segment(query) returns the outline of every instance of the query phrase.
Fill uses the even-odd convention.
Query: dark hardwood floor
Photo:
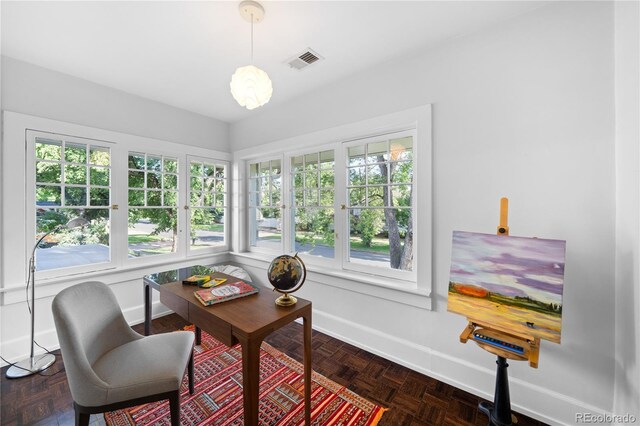
[[[347,387],[358,394],[389,409],[382,418],[379,426],[458,425],[488,425],[487,417],[476,409],[481,398],[411,370],[321,333],[313,331],[313,366],[314,370]],[[6,367],[2,369],[0,396],[0,424],[4,426],[15,425],[72,425],[74,420],[72,401],[65,375],[63,361],[56,350],[56,363],[42,374],[20,379],[9,380],[4,377]],[[302,325],[292,323],[269,336],[266,341],[279,350],[300,361],[302,357]],[[153,320],[153,332],[158,333],[172,331],[183,327],[187,324],[178,315],[169,315]],[[518,414],[518,426],[540,426],[544,423]],[[102,415],[90,417],[92,426],[105,424]],[[134,326],[137,332],[143,333],[142,325]]]

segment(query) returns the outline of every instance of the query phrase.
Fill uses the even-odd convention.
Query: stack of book
[[[201,302],[205,306],[207,306],[242,297],[257,293],[260,290],[256,287],[241,280],[239,280],[220,285],[218,285],[212,288],[207,288],[195,291],[194,294],[197,300]]]

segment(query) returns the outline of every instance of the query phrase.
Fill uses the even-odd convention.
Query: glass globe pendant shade
[[[235,100],[242,106],[250,110],[257,108],[264,105],[270,100],[273,90],[271,81],[266,72],[252,65],[237,68],[231,79],[230,86],[231,92]]]

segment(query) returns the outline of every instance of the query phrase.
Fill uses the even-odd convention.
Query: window
[[[190,163],[189,174],[189,209],[190,239],[189,250],[200,250],[213,247],[224,247],[226,243],[225,223],[228,204],[228,182],[226,165],[205,160],[203,161],[192,159]]]
[[[414,266],[414,216],[416,204],[414,194],[414,150],[415,130],[407,130],[325,145],[310,151],[285,155],[282,169],[280,160],[248,161],[249,248],[276,254],[280,252],[297,252],[305,254],[305,260],[323,267],[360,272],[414,282],[417,275]],[[288,194],[281,206],[282,194]],[[287,176],[286,181],[281,181],[281,176]]]
[[[360,270],[364,267],[388,268],[401,271],[413,271],[413,136],[409,131],[345,143],[347,171],[347,227],[349,236],[345,261],[345,268]]]
[[[61,138],[29,131],[28,134],[33,142],[35,167],[35,203],[36,239],[51,231],[36,251],[36,270],[42,271],[111,262],[110,236],[111,158],[110,147],[105,144],[96,144],[92,141],[76,138]],[[87,229],[61,229],[70,219],[81,217],[91,222]]]
[[[135,257],[152,256],[171,253],[175,253],[179,244],[178,231],[178,158],[159,155],[134,152],[129,152],[128,157],[128,257]]]
[[[272,249],[277,251],[282,250],[281,183],[282,168],[280,159],[249,163],[248,197],[249,203],[249,246],[254,247],[263,247]]]
[[[292,245],[297,252],[333,259],[335,257],[334,238],[335,171],[334,150],[325,151],[292,157],[290,162],[291,202],[291,209],[293,229],[291,233],[294,241]]]
[[[35,254],[37,282],[47,281],[54,282],[63,277],[110,270],[114,271],[183,260],[188,256],[207,258],[209,262],[216,260],[211,256],[229,249],[228,214],[229,181],[228,176],[230,154],[212,150],[18,114],[6,112],[5,130],[12,141],[24,141],[7,145],[2,170],[10,185],[5,185],[5,199],[25,201],[3,204],[3,234],[15,243],[10,251],[5,251],[4,275],[18,282],[27,280],[28,262],[35,242],[44,237]],[[203,186],[197,190],[204,204],[190,208],[191,184],[191,162],[202,164],[201,182]],[[67,229],[63,226],[79,216],[90,223],[83,228]],[[196,242],[189,238],[191,211],[197,211],[193,220]]]

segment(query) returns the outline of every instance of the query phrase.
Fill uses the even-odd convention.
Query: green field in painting
[[[554,342],[560,343],[561,316],[557,314],[550,314],[535,310],[495,302],[487,298],[467,296],[459,293],[450,291],[448,297],[448,311],[460,314],[484,324],[506,332],[510,331],[535,337]],[[527,322],[533,323],[533,328],[527,326]]]

